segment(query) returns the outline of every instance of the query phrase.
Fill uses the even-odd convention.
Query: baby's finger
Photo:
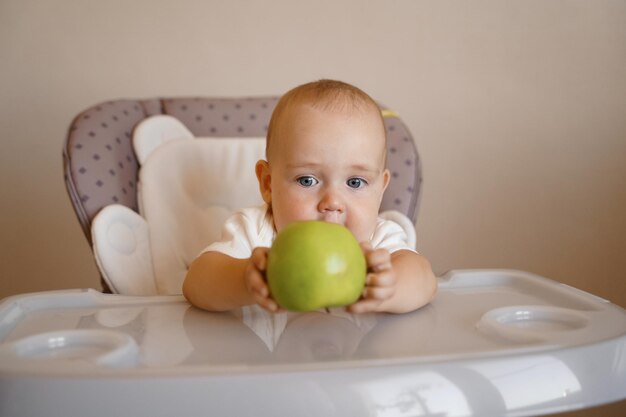
[[[364,291],[363,296],[365,300],[374,299],[381,301],[386,300],[390,298],[394,295],[395,291],[395,287],[366,287]]]
[[[390,255],[388,251],[384,249],[377,249],[370,252],[366,255],[367,263],[371,270],[375,271],[380,271],[390,269],[392,268]]]
[[[365,242],[360,242],[360,245],[363,252],[366,255],[373,250],[371,243],[367,241],[363,241]]]
[[[371,273],[367,274],[366,279],[366,285],[374,287],[390,287],[396,285],[396,276],[392,270],[386,270],[388,271],[383,271],[376,273]]]
[[[265,247],[258,247],[253,250],[251,257],[251,261],[256,268],[260,271],[265,271],[267,262],[267,256],[269,249]]]
[[[261,296],[261,295],[257,293],[253,293],[253,297],[256,303],[266,310],[273,312],[277,312],[279,309],[277,303],[272,299],[267,297]]]
[[[262,275],[259,271],[253,269],[253,270],[249,272],[246,283],[249,291],[254,292],[252,293],[257,293],[261,296],[266,297],[269,295],[269,290]]]
[[[357,314],[377,311],[378,306],[383,302],[377,299],[363,299],[351,305],[346,308],[348,312]]]

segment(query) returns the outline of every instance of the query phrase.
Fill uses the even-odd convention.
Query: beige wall
[[[63,186],[61,151],[66,130],[74,114],[91,105],[111,98],[195,95],[243,95],[278,94],[301,82],[323,77],[344,79],[356,84],[398,111],[414,134],[424,161],[425,184],[418,226],[419,249],[431,259],[437,273],[453,268],[502,267],[528,270],[585,289],[626,307],[626,184],[626,1],[488,1],[466,2],[402,0],[384,1],[154,1],[64,1],[0,0],[0,16],[0,297],[18,293],[59,288],[98,286],[97,273]]]

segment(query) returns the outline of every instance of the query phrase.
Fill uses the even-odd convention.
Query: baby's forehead
[[[358,120],[364,123],[372,123],[385,132],[384,125],[384,120],[380,108],[374,103],[363,102],[359,103],[347,103],[339,101],[332,101],[332,102],[308,100],[309,101],[301,101],[292,103],[284,109],[283,114],[277,120],[279,129],[288,125],[292,126],[297,125],[304,120],[312,112],[314,112],[318,121],[322,123],[326,119],[341,117],[351,121]]]
[[[273,126],[268,133],[267,156],[269,161],[270,154],[282,148],[288,142],[298,141],[299,135],[297,133],[306,125],[306,130],[311,128],[311,115],[314,115],[313,120],[321,126],[325,123],[325,119],[338,118],[345,118],[346,121],[362,123],[370,127],[373,131],[377,131],[382,139],[383,153],[386,148],[386,131],[381,111],[377,104],[372,99],[368,101],[360,98],[354,98],[336,97],[332,98],[327,97],[319,98],[302,96],[293,97],[274,115]]]
[[[386,136],[383,122],[378,109],[319,109],[312,106],[304,105],[297,108],[290,109],[283,122],[278,134],[274,139],[273,148],[278,152],[307,152],[310,146],[329,146],[332,150],[332,144],[349,141],[358,147],[365,147],[376,153],[380,152],[384,153],[386,148]]]
[[[380,113],[380,109],[375,102],[359,97],[349,96],[343,95],[316,97],[307,96],[295,97],[287,104],[286,109],[296,112],[299,110],[312,108],[324,113],[331,114],[358,115],[370,115],[374,116]]]

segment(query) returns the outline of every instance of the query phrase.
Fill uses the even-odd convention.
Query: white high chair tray
[[[93,290],[77,290],[18,295],[0,302],[0,416],[169,416],[173,415],[262,416],[530,416],[582,408],[626,398],[626,312],[619,307],[587,293],[529,273],[506,270],[453,271],[440,278],[440,289],[435,301],[420,310],[404,315],[372,314],[353,316],[338,309],[328,312],[270,314],[254,307],[226,313],[210,313],[193,308],[180,296],[136,297],[102,294]]]

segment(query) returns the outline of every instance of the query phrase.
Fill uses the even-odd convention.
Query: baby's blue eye
[[[347,185],[351,188],[352,188],[356,189],[361,188],[365,185],[366,185],[366,181],[361,178],[350,178],[349,180],[348,178]]]
[[[317,184],[318,182],[314,177],[310,176],[304,176],[297,178],[297,180],[298,184],[304,187],[312,187],[312,186]]]

